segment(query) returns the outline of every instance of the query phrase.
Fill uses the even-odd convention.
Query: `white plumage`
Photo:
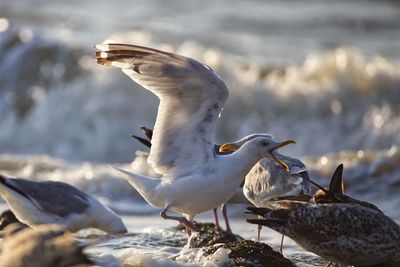
[[[132,79],[158,96],[160,102],[152,140],[152,146],[150,151],[149,162],[158,173],[162,174],[161,180],[142,176],[121,170],[130,176],[129,181],[150,204],[164,209],[161,215],[165,218],[176,219],[191,229],[190,223],[179,218],[165,215],[165,210],[171,209],[185,215],[190,220],[197,214],[212,209],[225,202],[233,195],[243,178],[255,163],[262,157],[272,157],[273,149],[294,142],[289,141],[282,144],[274,141],[271,136],[259,137],[248,142],[238,151],[230,155],[217,155],[214,151],[214,130],[216,121],[228,96],[228,91],[222,80],[208,67],[190,58],[149,48],[131,45],[119,44],[102,44],[95,47],[101,51],[96,53],[98,64],[118,67]]]
[[[11,210],[20,221],[34,228],[43,224],[57,224],[65,226],[69,230],[74,232],[86,228],[95,228],[100,229],[106,232],[115,234],[120,233],[126,233],[127,230],[120,217],[103,205],[95,198],[76,188],[71,185],[61,182],[47,181],[43,182],[39,182],[16,178],[10,178],[0,175],[0,195],[7,203]]]

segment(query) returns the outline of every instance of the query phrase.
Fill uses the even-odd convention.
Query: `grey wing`
[[[84,212],[89,206],[89,196],[85,193],[72,186],[65,183],[49,181],[43,182],[38,182],[15,178],[16,179],[7,179],[5,184],[10,186],[10,188],[28,198],[42,211],[62,217],[75,213],[79,214]]]
[[[298,195],[302,190],[308,192],[309,190],[309,186],[307,180],[305,183],[303,175],[307,175],[307,171],[303,171],[305,167],[300,169],[302,163],[298,160],[293,161],[293,160],[288,161],[286,156],[281,156],[277,154],[278,158],[279,158],[289,165],[289,171],[284,170],[281,166],[277,165],[274,161],[266,158],[259,161],[250,171],[247,175],[245,181],[244,190],[248,192],[246,194],[250,199],[249,200],[258,207],[266,207],[270,206],[269,200],[278,197]],[[294,167],[294,162],[300,173],[294,172],[292,175],[291,171]],[[299,167],[296,165],[300,163]]]
[[[216,121],[228,96],[228,91],[225,85],[210,68],[192,59],[175,54],[138,46],[121,44],[102,44],[95,47],[102,51],[96,53],[98,64],[118,67],[133,80],[159,97],[160,102],[152,139],[152,145],[148,162],[160,173],[166,175],[172,173],[183,172],[197,168],[215,156],[213,136]]]

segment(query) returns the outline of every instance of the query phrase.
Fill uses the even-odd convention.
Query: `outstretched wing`
[[[215,156],[213,135],[216,121],[228,96],[228,90],[222,80],[208,67],[190,58],[149,48],[132,45],[120,44],[102,44],[94,46],[101,51],[96,52],[97,62],[103,65],[118,67],[133,80],[159,97],[160,102],[152,140],[152,145],[148,161],[158,172],[164,175],[183,173],[197,168]]]

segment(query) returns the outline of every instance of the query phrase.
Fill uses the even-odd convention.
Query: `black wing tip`
[[[4,175],[0,174],[0,183],[3,183],[4,184],[6,180],[7,179]]]
[[[148,140],[139,136],[135,135],[131,135],[131,137],[135,139],[141,143],[142,144],[150,148],[151,148],[151,144],[150,140]]]
[[[153,134],[153,129],[148,128],[145,126],[141,125],[140,128],[144,133],[149,140],[151,141]]]
[[[261,219],[246,219],[247,222],[251,224],[255,224],[260,225],[265,224],[265,220]]]

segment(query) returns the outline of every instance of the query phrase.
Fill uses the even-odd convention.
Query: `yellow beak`
[[[240,146],[233,143],[228,143],[221,145],[221,147],[219,148],[219,152],[224,152],[224,153],[228,152],[232,152],[237,150],[241,147]]]
[[[293,140],[288,140],[283,142],[282,142],[268,151],[274,161],[278,163],[281,167],[287,171],[289,170],[289,169],[288,165],[276,157],[273,153],[273,151],[284,146],[286,146],[290,144],[294,144],[297,143]]]

